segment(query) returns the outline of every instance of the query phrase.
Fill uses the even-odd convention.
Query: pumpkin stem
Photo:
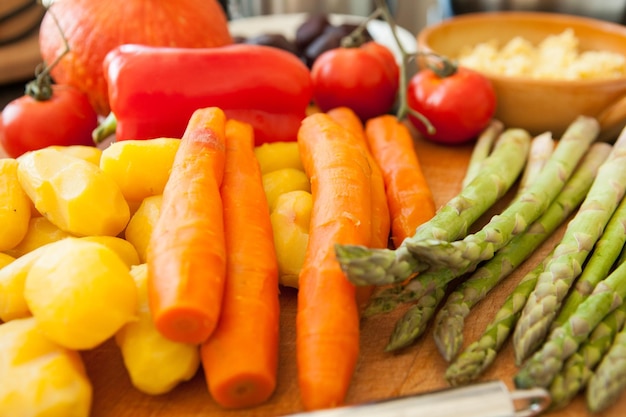
[[[59,33],[63,41],[64,49],[49,66],[44,63],[38,65],[35,70],[35,79],[26,84],[25,93],[30,96],[39,101],[44,101],[50,99],[52,96],[52,79],[50,75],[51,69],[55,67],[58,63],[70,50],[69,44],[64,34],[56,15],[51,11],[51,5],[46,6],[46,11],[51,17],[59,30]]]

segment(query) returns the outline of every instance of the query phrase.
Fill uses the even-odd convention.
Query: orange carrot
[[[278,270],[269,209],[262,183],[261,171],[254,153],[254,137],[252,125],[234,120],[228,120],[226,126],[226,164],[221,191],[225,222],[225,238],[227,254],[226,282],[221,316],[215,331],[201,347],[201,358],[209,391],[216,402],[224,408],[242,408],[255,406],[267,401],[274,391],[277,377],[279,330]]]
[[[296,324],[296,348],[299,386],[303,406],[307,409],[329,408],[343,403],[357,362],[359,351],[359,316],[354,285],[348,281],[335,258],[334,247],[336,243],[371,245],[371,174],[366,155],[347,130],[335,122],[327,114],[317,113],[303,119],[298,135],[299,148],[304,167],[310,179],[313,202],[310,224],[310,236],[304,263],[300,272]]]
[[[219,188],[222,182],[225,159],[225,115],[221,109],[213,107],[196,110],[190,119],[183,136],[164,190],[160,215],[151,237],[147,254],[149,303],[156,328],[166,337],[175,341],[198,344],[206,340],[214,330],[220,314],[224,286],[226,258],[223,225],[223,213]]]
[[[381,248],[387,248],[389,243],[390,223],[390,215],[384,181],[381,170],[370,151],[362,121],[352,109],[343,106],[331,109],[326,112],[332,119],[353,133],[365,148],[371,169],[372,211],[372,247]]]
[[[381,170],[384,179],[391,218],[391,233],[394,246],[398,247],[404,239],[413,235],[417,227],[435,215],[436,207],[432,192],[423,174],[419,160],[415,150],[413,138],[407,126],[392,115],[383,115],[367,120],[365,127],[366,137],[373,156]]]

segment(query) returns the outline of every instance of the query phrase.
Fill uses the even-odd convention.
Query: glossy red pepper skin
[[[298,129],[312,98],[312,84],[309,70],[296,56],[277,48],[259,45],[235,44],[216,48],[170,48],[133,45],[123,45],[109,52],[104,63],[111,109],[117,120],[116,140],[145,139],[160,137],[181,137],[193,111],[199,108],[214,106],[222,108],[228,117],[250,123],[254,127],[256,143],[296,140]]]

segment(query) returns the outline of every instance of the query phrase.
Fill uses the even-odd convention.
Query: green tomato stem
[[[26,84],[25,90],[25,94],[28,95],[38,101],[45,101],[50,99],[53,93],[52,86],[52,80],[50,74],[51,69],[55,67],[62,58],[70,51],[69,44],[65,35],[56,16],[48,6],[47,11],[56,24],[63,42],[64,48],[62,52],[55,59],[50,65],[42,64],[38,65],[35,71],[35,79]]]
[[[114,134],[116,130],[117,124],[117,120],[114,114],[112,112],[93,130],[92,135],[93,142],[97,145],[101,143],[110,136]]]

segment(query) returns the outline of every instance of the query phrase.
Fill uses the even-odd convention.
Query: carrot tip
[[[208,318],[203,312],[191,307],[185,308],[178,307],[160,312],[154,319],[155,325],[158,331],[165,337],[176,342],[194,344],[199,344],[205,341],[213,332],[216,326],[216,321]]]

